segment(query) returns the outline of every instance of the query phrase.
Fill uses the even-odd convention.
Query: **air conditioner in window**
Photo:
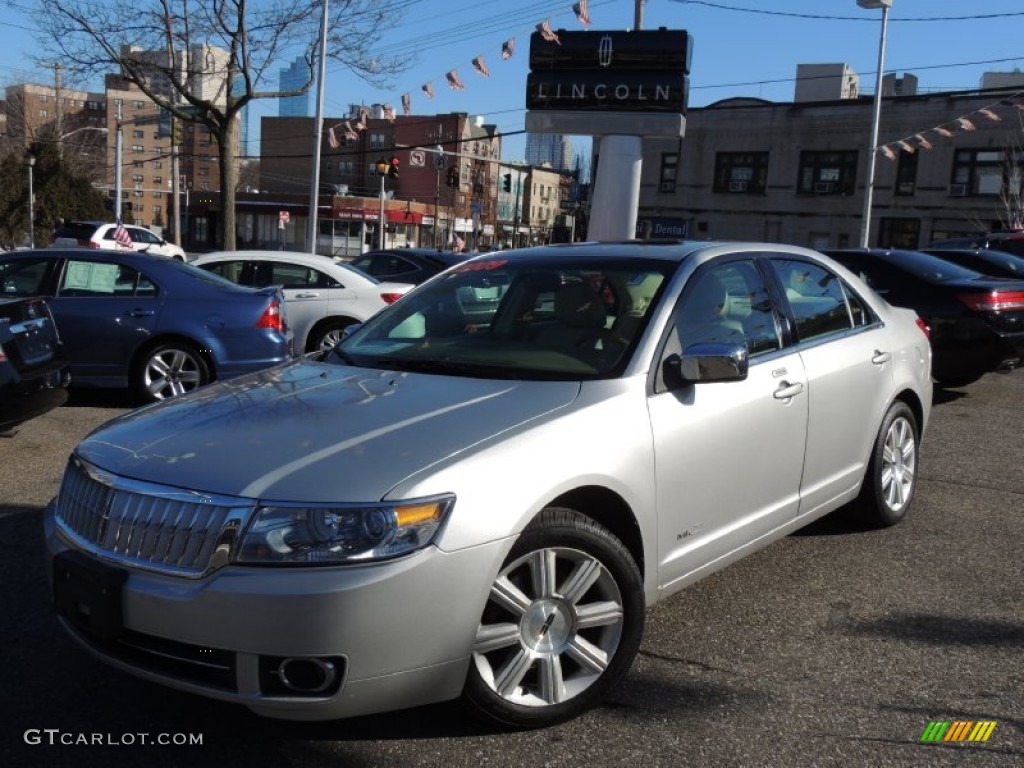
[[[728,187],[729,192],[743,192],[747,191],[748,187],[748,181],[730,181]]]
[[[659,184],[659,192],[664,193],[671,193],[675,191],[675,182],[666,182],[664,181]]]
[[[816,193],[822,194],[834,192],[835,186],[835,182],[817,182],[814,187],[815,194]]]
[[[966,196],[967,192],[967,185],[964,183],[955,183],[949,185],[948,191],[948,195],[952,197],[957,197]]]

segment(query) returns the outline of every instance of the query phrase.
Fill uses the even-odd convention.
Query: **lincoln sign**
[[[531,35],[530,68],[527,83],[527,110],[652,112],[684,114],[686,109],[691,45],[686,31],[659,29],[627,32],[557,32],[561,44],[546,40],[538,33]]]

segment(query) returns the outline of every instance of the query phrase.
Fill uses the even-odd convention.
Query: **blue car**
[[[138,252],[119,252],[79,248],[52,248],[0,254],[0,297],[46,296],[70,359],[73,384],[130,389],[142,403],[174,397],[218,379],[225,379],[268,367],[292,359],[292,335],[286,324],[278,288],[248,289],[181,262]]]

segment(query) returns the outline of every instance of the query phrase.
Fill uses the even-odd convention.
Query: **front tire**
[[[577,716],[596,705],[611,687],[626,674],[640,645],[645,611],[642,579],[634,560],[620,541],[598,523],[569,508],[547,508],[526,528],[512,548],[493,585],[477,631],[464,697],[476,716],[503,727],[528,728],[550,726]]]
[[[182,342],[165,342],[145,352],[135,367],[133,386],[136,396],[144,403],[159,401],[187,393],[211,381],[210,369],[204,358],[194,347]]]
[[[891,406],[884,418],[874,445],[870,461],[856,505],[858,511],[865,522],[877,526],[885,527],[895,525],[905,517],[913,500],[917,479],[917,459],[919,440],[919,429],[913,412],[906,403],[899,401]]]

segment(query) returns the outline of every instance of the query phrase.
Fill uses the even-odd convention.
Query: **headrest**
[[[597,328],[605,325],[607,317],[604,307],[597,293],[587,285],[583,283],[571,283],[561,287],[555,298],[555,316],[560,322],[573,327]]]

